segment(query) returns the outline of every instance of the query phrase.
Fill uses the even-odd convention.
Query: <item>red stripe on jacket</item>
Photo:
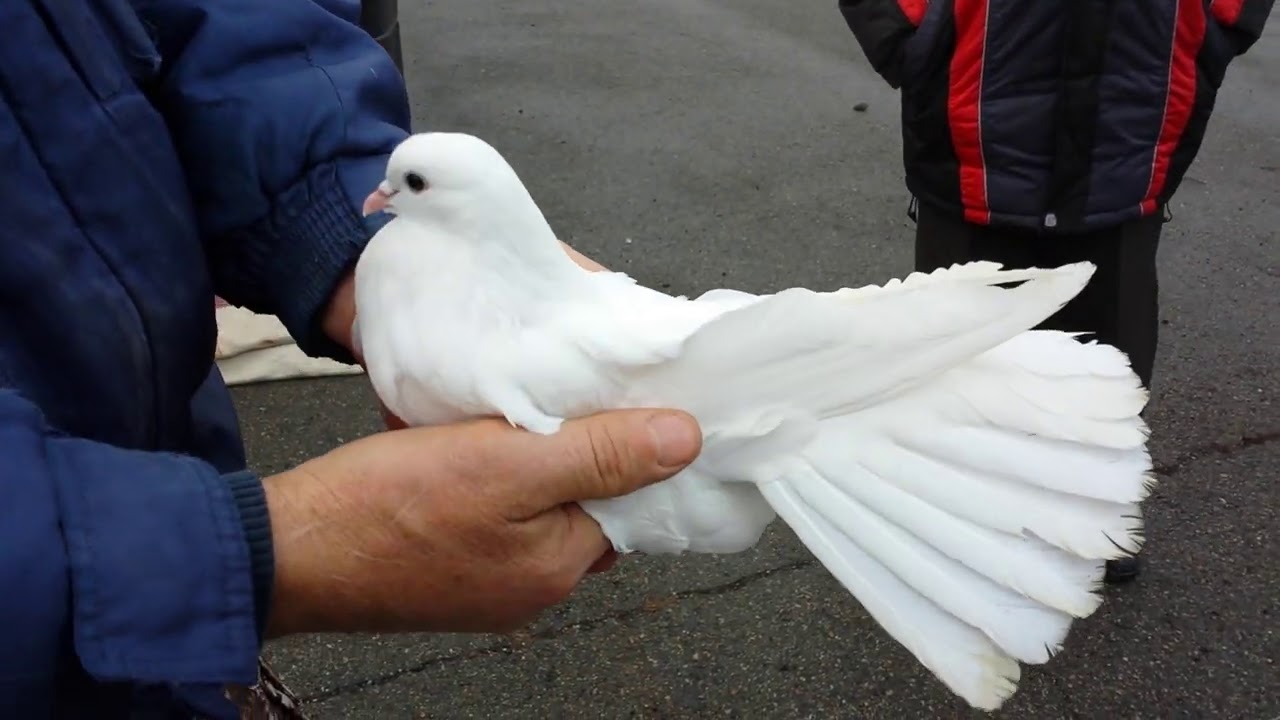
[[[899,7],[912,25],[918,27],[922,22],[927,9],[929,0],[897,0]]]
[[[1205,35],[1207,18],[1202,0],[1178,0],[1167,87],[1164,117],[1158,142],[1154,152],[1151,176],[1146,194],[1141,206],[1144,214],[1150,214],[1155,211],[1158,197],[1164,189],[1172,156],[1191,117],[1197,90],[1197,57]]]
[[[1236,24],[1243,7],[1245,0],[1212,0],[1210,7],[1213,15],[1222,25],[1232,26]]]
[[[986,171],[982,148],[981,125],[981,99],[987,25],[988,0],[955,0],[956,47],[951,60],[948,95],[948,112],[953,144],[959,165],[959,185],[965,220],[972,223],[989,224],[990,220],[987,192]]]

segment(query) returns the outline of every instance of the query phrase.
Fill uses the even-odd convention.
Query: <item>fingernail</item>
[[[666,413],[655,415],[649,419],[649,427],[654,438],[658,463],[665,468],[683,467],[693,461],[700,449],[701,439],[700,429],[692,419],[683,415]]]

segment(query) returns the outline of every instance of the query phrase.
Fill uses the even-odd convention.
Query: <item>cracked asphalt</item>
[[[492,141],[511,159],[561,236],[597,259],[646,283],[690,294],[725,285],[758,292],[801,284],[819,289],[881,282],[908,272],[912,239],[901,173],[896,98],[864,63],[832,2],[795,4],[769,0],[649,0],[645,2],[401,0],[407,72],[419,129],[465,129]],[[1266,720],[1280,716],[1280,193],[1280,19],[1274,17],[1268,35],[1231,69],[1201,154],[1174,203],[1160,255],[1164,324],[1151,417],[1160,484],[1148,504],[1148,571],[1136,584],[1112,589],[1101,611],[1073,629],[1064,652],[1044,667],[1027,671],[1019,692],[997,718],[1230,718]],[[977,718],[883,634],[782,526],[776,526],[757,549],[737,556],[626,560],[615,572],[589,580],[572,600],[517,636],[314,636],[272,643],[269,658],[317,720],[425,718]],[[274,383],[236,389],[253,463],[261,472],[277,471],[379,427],[363,377]]]

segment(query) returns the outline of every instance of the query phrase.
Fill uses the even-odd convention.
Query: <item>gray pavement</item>
[[[869,71],[835,9],[835,2],[790,3],[773,0],[650,0],[643,2],[401,0],[407,72],[420,129],[464,129],[485,137],[508,155],[561,235],[588,254],[649,284],[691,294],[722,285],[760,292],[801,284],[820,289],[882,282],[909,270],[911,236],[901,175],[896,96]],[[1096,616],[1076,626],[1062,655],[1028,674],[1002,718],[1277,718],[1280,710],[1280,231],[1280,17],[1266,38],[1232,68],[1202,153],[1175,202],[1161,254],[1164,325],[1152,414],[1161,484],[1149,503],[1148,573],[1135,585],[1115,589]],[[519,637],[298,637],[272,645],[269,656],[316,718],[862,718],[975,717],[880,631],[783,528],[776,526],[759,548],[738,556],[628,560]],[[236,391],[256,468],[274,471],[378,428],[363,377],[256,385]]]

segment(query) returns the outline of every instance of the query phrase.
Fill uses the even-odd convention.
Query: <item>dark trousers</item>
[[[1156,255],[1163,222],[1161,213],[1114,227],[1078,235],[1049,235],[1030,230],[996,228],[965,223],[923,205],[918,206],[915,263],[917,271],[927,272],[954,264],[980,260],[998,262],[1007,268],[1054,267],[1087,260],[1096,266],[1095,274],[1081,293],[1039,327],[1043,329],[1092,333],[1092,339],[1117,347],[1129,356],[1133,369],[1148,389],[1151,385],[1159,329]]]

